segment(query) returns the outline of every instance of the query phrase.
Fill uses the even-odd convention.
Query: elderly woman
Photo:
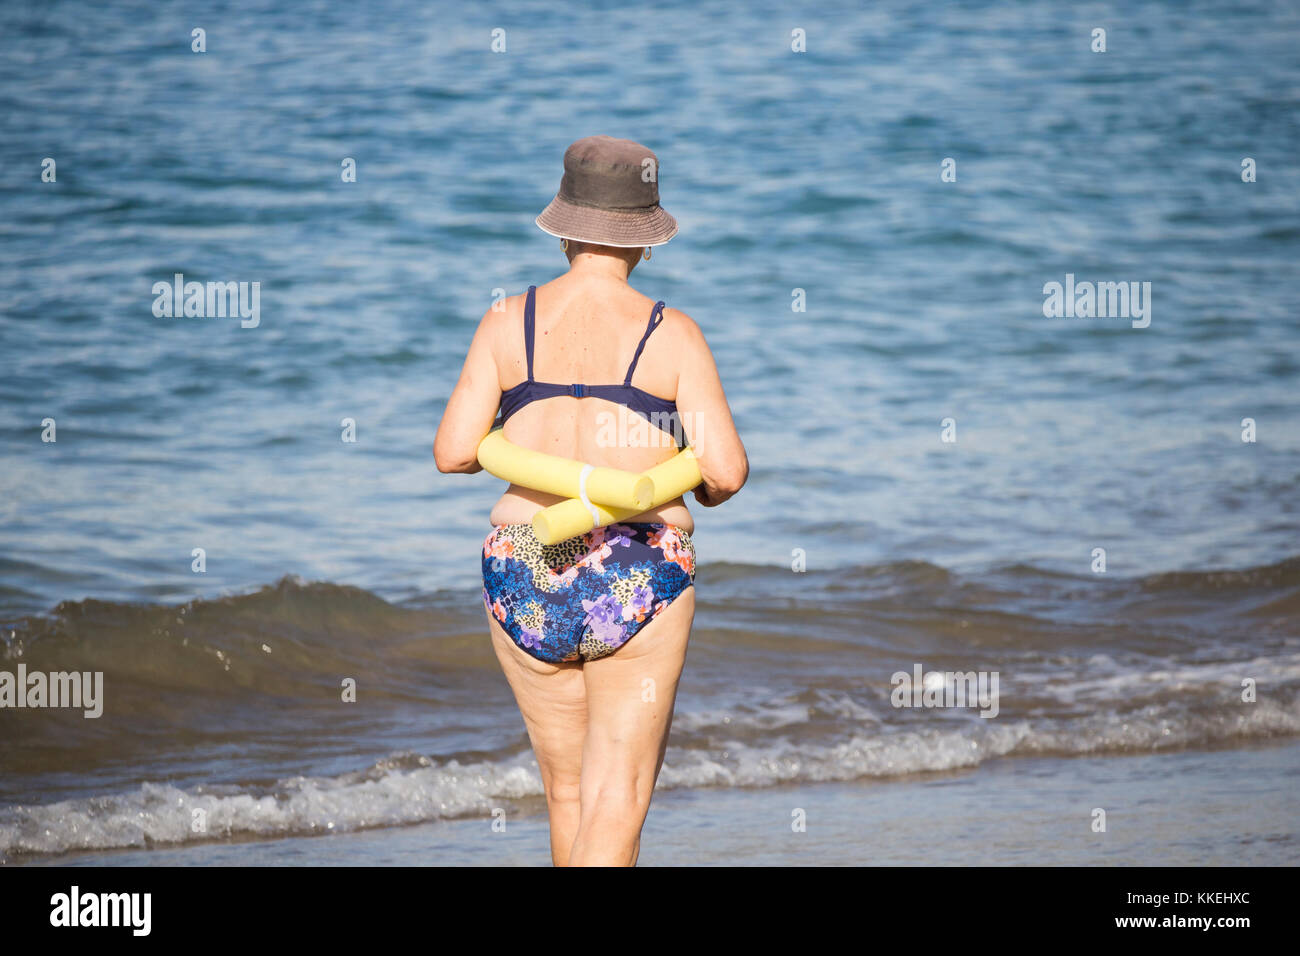
[[[536,220],[541,230],[558,237],[569,261],[568,272],[484,313],[437,433],[433,452],[440,472],[479,472],[476,449],[497,418],[509,442],[586,463],[640,472],[669,459],[687,442],[695,451],[703,481],[692,493],[700,506],[715,507],[741,489],[749,469],[710,350],[698,325],[685,314],[636,292],[627,280],[640,259],[677,232],[676,222],[658,203],[658,159],[644,145],[598,135],[569,146],[558,195]],[[548,804],[552,858],[556,865],[632,865],[665,750],[695,608],[693,520],[681,497],[629,519],[549,546],[538,541],[530,522],[537,511],[561,499],[512,483],[490,512],[492,528],[483,545],[484,604],[495,651],[517,700],[538,764]]]

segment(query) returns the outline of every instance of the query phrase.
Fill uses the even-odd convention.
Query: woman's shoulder
[[[663,332],[677,343],[688,346],[695,344],[701,344],[705,341],[703,332],[699,325],[692,317],[682,310],[666,304],[662,311],[663,321]]]
[[[500,342],[508,336],[518,337],[522,328],[527,292],[523,292],[513,295],[496,295],[480,320],[480,328],[496,342]]]
[[[525,377],[525,347],[523,331],[524,326],[523,317],[527,292],[514,295],[495,297],[480,320],[475,337],[486,349],[496,367],[499,381]]]

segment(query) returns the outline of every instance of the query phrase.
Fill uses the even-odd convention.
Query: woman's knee
[[[544,782],[545,794],[549,804],[569,804],[580,805],[582,792],[580,778],[567,776],[560,777],[552,776],[552,778]]]
[[[581,803],[584,816],[644,818],[650,802],[654,786],[654,773],[652,767],[642,770],[629,770],[622,773],[603,775],[585,782],[581,791]]]

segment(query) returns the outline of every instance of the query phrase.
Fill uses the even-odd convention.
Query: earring
[[[562,238],[561,243],[562,250],[567,253],[568,249],[568,238]]]
[[[645,261],[649,261],[651,257],[651,247],[647,246],[644,250],[643,254],[643,258]]]

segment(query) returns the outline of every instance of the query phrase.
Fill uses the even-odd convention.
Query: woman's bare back
[[[622,281],[601,276],[580,276],[567,274],[536,288],[533,378],[539,382],[593,385],[621,385],[650,322],[655,302]],[[505,437],[520,446],[593,464],[641,472],[672,457],[678,451],[674,436],[621,405],[602,398],[561,396],[528,403],[505,423]],[[677,398],[683,326],[689,320],[675,309],[665,307],[662,320],[648,337],[636,364],[631,384],[659,398],[672,401]],[[507,300],[506,317],[493,349],[503,393],[528,378],[524,324],[524,295]],[[536,511],[561,499],[512,484],[490,512],[492,524],[528,522]],[[662,522],[693,530],[693,521],[681,497],[630,520]]]

